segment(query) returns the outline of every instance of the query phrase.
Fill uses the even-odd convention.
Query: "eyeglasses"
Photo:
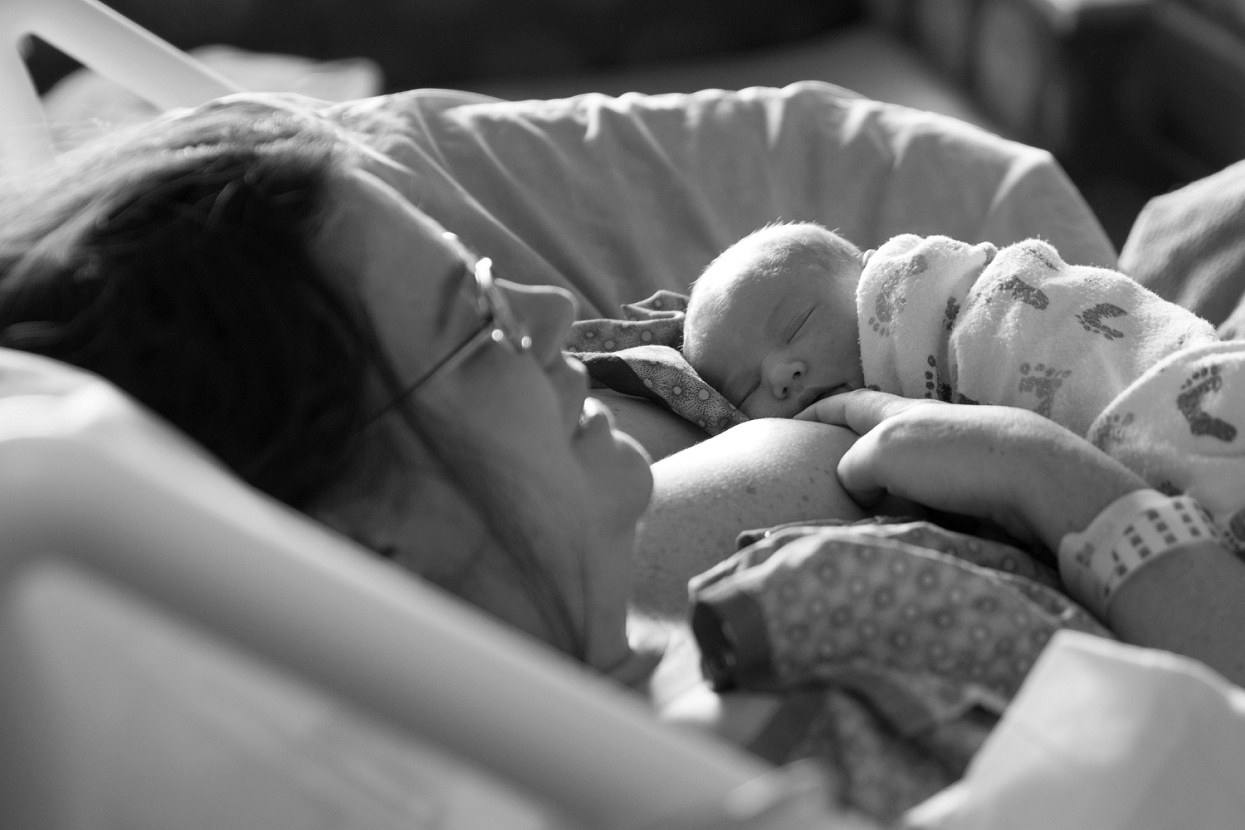
[[[489,257],[476,259],[473,265],[468,266],[473,273],[478,291],[476,299],[477,309],[483,319],[483,326],[455,348],[405,389],[399,399],[404,399],[416,394],[419,390],[458,366],[482,346],[489,342],[506,345],[513,353],[520,354],[531,349],[533,340],[525,327],[521,324],[505,294],[497,287],[492,274],[492,262]],[[457,243],[457,236],[448,232],[442,235],[448,242]]]

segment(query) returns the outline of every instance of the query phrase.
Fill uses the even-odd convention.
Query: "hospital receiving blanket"
[[[1211,325],[1182,308],[1162,300],[1123,275],[1106,269],[1066,265],[1052,247],[1035,239],[1000,249],[989,243],[970,245],[940,236],[921,237],[905,234],[888,241],[868,260],[858,288],[857,306],[865,384],[907,397],[1014,406],[1039,412],[1081,435],[1116,396],[1154,364],[1188,344],[1215,341]]]
[[[1165,492],[1187,492],[1204,505],[1240,550],[1245,543],[1245,481],[1245,440],[1236,423],[1245,409],[1245,343],[1219,343],[1211,325],[1185,309],[1165,301],[1126,276],[1105,268],[1067,265],[1050,245],[1034,239],[999,249],[988,243],[971,245],[943,237],[902,235],[883,245],[867,263],[858,289],[857,306],[865,382],[875,388],[909,397],[1021,407],[1039,413],[1089,439]]]

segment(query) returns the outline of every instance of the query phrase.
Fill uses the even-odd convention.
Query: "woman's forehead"
[[[330,186],[328,215],[316,247],[323,266],[343,280],[363,303],[376,326],[378,336],[393,355],[398,371],[413,377],[422,370],[422,360],[441,340],[454,340],[460,328],[471,323],[472,308],[462,300],[465,251],[460,243],[446,237],[444,228],[416,208],[389,184],[362,168],[353,168],[336,177]]]
[[[331,186],[327,230],[331,243],[353,258],[353,263],[361,269],[377,266],[390,268],[405,263],[401,274],[383,271],[370,276],[396,280],[400,286],[416,289],[430,289],[431,272],[419,265],[462,259],[462,246],[450,240],[442,226],[417,208],[388,183],[365,169],[354,166],[335,178]]]
[[[430,217],[420,211],[381,175],[360,164],[345,165],[332,177],[330,187],[332,191],[330,212],[348,218],[353,214],[361,214],[367,222],[376,222],[410,224],[417,227],[432,237],[439,237],[445,230]]]

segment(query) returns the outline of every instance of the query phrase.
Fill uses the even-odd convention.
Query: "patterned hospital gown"
[[[814,757],[825,763],[832,785],[844,803],[886,822],[957,779],[1053,634],[1063,627],[1109,636],[1094,619],[1057,589],[1058,581],[1049,564],[1011,545],[947,530],[927,522],[877,519],[853,524],[792,525],[742,537],[740,552],[691,582],[692,626],[701,650],[703,671],[715,686],[784,693],[784,706],[749,748],[776,764]]]

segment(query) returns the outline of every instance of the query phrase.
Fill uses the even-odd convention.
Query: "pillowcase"
[[[815,221],[840,232],[863,248],[875,247],[898,233],[942,234],[969,242],[988,240],[1004,245],[1038,235],[1052,243],[1068,262],[1115,267],[1115,251],[1094,216],[1049,153],[1006,140],[953,118],[869,100],[828,83],[802,82],[781,89],[709,90],[688,94],[606,96],[592,93],[559,100],[510,102],[464,93],[427,89],[342,104],[328,110],[355,138],[382,154],[368,161],[369,168],[474,249],[493,258],[499,276],[521,283],[562,285],[577,295],[580,319],[620,316],[619,308],[664,290],[683,293],[713,257],[746,234],[774,220]]]
[[[1164,298],[1188,308],[1217,326],[1220,338],[1229,339],[1245,336],[1245,160],[1148,202],[1136,220],[1120,256],[1121,269]]]

